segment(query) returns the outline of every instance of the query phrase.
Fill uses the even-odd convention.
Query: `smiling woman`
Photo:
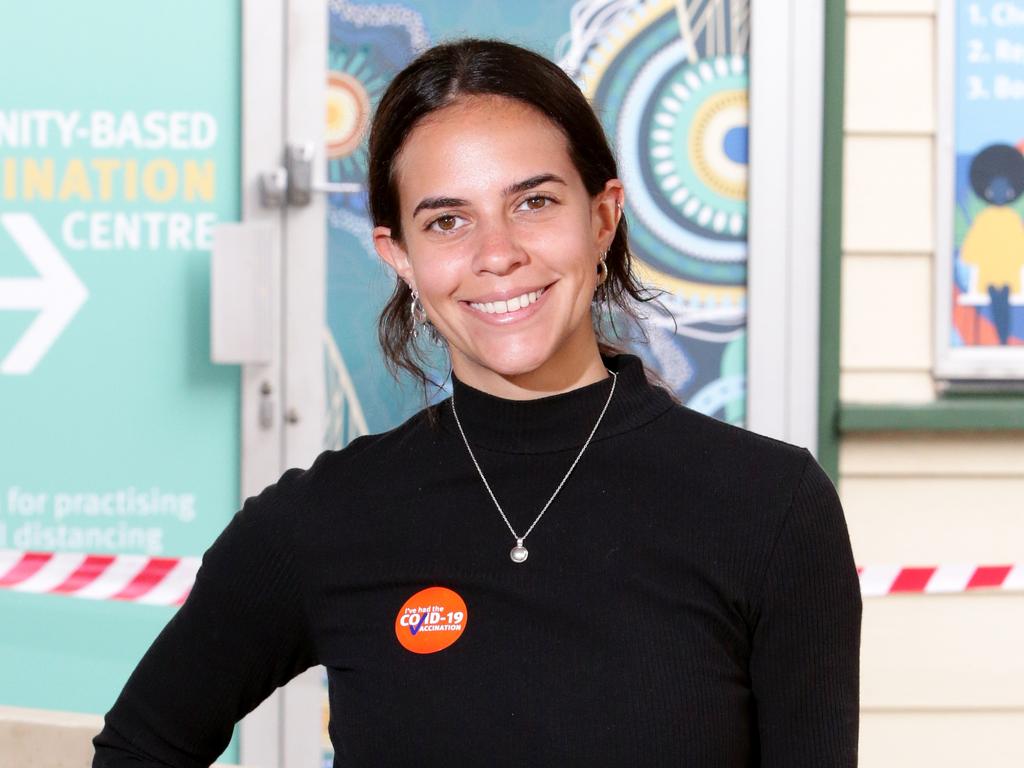
[[[571,162],[564,134],[533,107],[503,96],[463,96],[416,125],[397,157],[392,174],[398,190],[401,239],[392,236],[392,227],[378,226],[374,231],[378,252],[419,297],[428,317],[447,342],[454,372],[466,383],[517,400],[563,392],[608,377],[599,355],[591,309],[600,267],[618,226],[623,190],[619,181],[612,178],[592,197]]]
[[[234,722],[299,672],[322,663],[329,679],[330,732],[337,766],[678,766],[735,768],[854,767],[857,759],[860,590],[843,513],[835,488],[807,450],[717,421],[682,405],[649,378],[639,357],[619,350],[601,328],[606,307],[630,313],[647,295],[631,272],[623,209],[625,191],[600,125],[576,85],[557,66],[530,51],[497,41],[463,40],[429,49],[398,75],[381,98],[371,132],[369,188],[376,250],[395,273],[395,290],[378,321],[388,364],[426,379],[416,353],[425,326],[451,356],[452,395],[385,433],[361,436],[339,451],[324,451],[309,470],[292,469],[244,506],[206,554],[189,598],[141,661],[96,737],[97,767],[207,765],[227,745]]]
[[[654,300],[657,294],[643,287],[632,272],[624,210],[624,192],[613,157],[597,118],[574,82],[553,63],[525,49],[494,41],[465,41],[427,51],[395,79],[381,100],[370,133],[369,193],[377,252],[401,277],[380,318],[379,336],[391,370],[405,369],[427,385],[410,305],[420,306],[451,355],[453,373],[465,381],[514,400],[556,394],[608,377],[599,355],[622,352],[602,325],[615,311],[637,322],[637,304]]]

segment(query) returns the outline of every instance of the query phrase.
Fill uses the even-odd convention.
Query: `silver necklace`
[[[456,411],[454,389],[451,400],[452,410],[461,435],[471,458],[491,498],[516,541],[516,545],[511,549],[510,554],[512,561],[518,564],[525,562],[528,556],[528,552],[523,543],[525,539],[537,524],[564,484],[587,448],[603,418],[614,393],[618,373],[608,370],[612,377],[612,385],[606,402],[591,432],[578,455],[548,501],[533,522],[522,536],[518,536],[498,502],[486,479],[482,470],[474,455],[467,439]]]

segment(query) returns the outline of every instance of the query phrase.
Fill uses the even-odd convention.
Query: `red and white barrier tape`
[[[874,597],[895,594],[950,594],[985,589],[993,589],[1003,591],[1024,591],[1024,564],[1012,565],[988,566],[964,565],[946,565],[934,567],[869,566],[858,568],[862,597]]]
[[[118,600],[157,605],[180,605],[188,595],[201,562],[199,557],[166,558],[137,555],[96,555],[0,550],[0,588],[33,593],[62,594],[91,599]],[[894,594],[951,594],[983,589],[1024,592],[1024,564],[995,566],[949,565],[933,567],[872,566],[858,567],[862,596],[876,597]]]
[[[138,555],[91,555],[68,553],[28,552],[13,550],[0,550],[0,588],[32,593],[64,594],[84,598],[104,600],[118,600],[157,605],[181,605],[192,587],[200,563],[199,557],[167,558]]]

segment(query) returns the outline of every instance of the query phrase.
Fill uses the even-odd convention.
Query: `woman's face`
[[[623,190],[618,180],[610,180],[603,191],[591,199],[568,155],[568,143],[556,125],[530,106],[498,96],[468,97],[428,116],[410,133],[395,163],[403,241],[392,240],[386,227],[373,230],[378,253],[416,290],[431,322],[448,341],[455,373],[464,381],[477,385],[498,375],[510,378],[550,366],[546,373],[557,374],[561,366],[588,364],[597,353],[590,308],[597,282],[597,264],[614,235]]]

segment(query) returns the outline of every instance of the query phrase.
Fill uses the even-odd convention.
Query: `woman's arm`
[[[234,725],[278,687],[317,662],[308,625],[292,532],[304,495],[303,469],[291,469],[257,496],[249,498],[205,554],[190,595],[140,661],[106,718],[104,728],[94,739],[94,768],[150,767],[207,768],[228,746]]]
[[[762,768],[789,768],[793,766],[814,766],[818,768],[849,768],[857,764],[859,717],[859,659],[862,604],[859,583],[844,515],[835,487],[809,452],[802,476],[780,530],[760,588],[750,670],[757,708]]]

